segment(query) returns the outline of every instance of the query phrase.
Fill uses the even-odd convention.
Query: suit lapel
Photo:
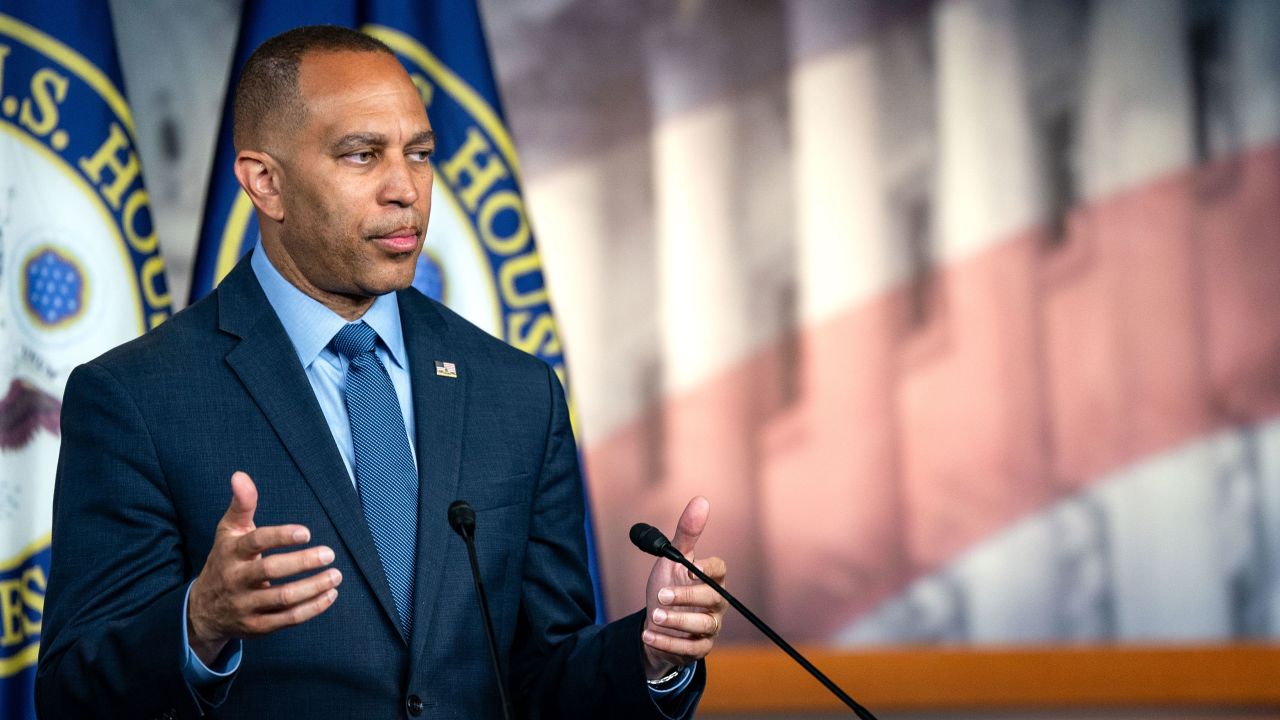
[[[410,369],[415,421],[419,479],[419,530],[415,586],[416,616],[411,644],[411,658],[421,657],[428,636],[443,576],[443,550],[453,535],[446,518],[448,507],[457,497],[468,369],[462,359],[450,354],[446,323],[432,303],[414,289],[399,293],[401,317]],[[456,378],[437,375],[435,361],[456,363]]]
[[[263,412],[320,503],[394,628],[399,628],[390,589],[356,493],[304,370],[295,360],[295,350],[256,279],[246,256],[218,287],[220,328],[242,339],[227,355],[228,363]]]

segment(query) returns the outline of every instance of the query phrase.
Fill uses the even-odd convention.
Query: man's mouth
[[[383,234],[374,236],[370,239],[391,252],[409,252],[416,249],[420,233],[417,227],[404,226]]]

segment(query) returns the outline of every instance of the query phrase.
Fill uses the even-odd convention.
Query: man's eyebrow
[[[387,143],[387,137],[378,133],[349,133],[336,140],[332,145],[332,149],[337,153],[341,154],[367,147],[384,147]]]
[[[434,131],[430,130],[424,130],[412,136],[406,144],[407,146],[422,145],[429,145],[434,146],[436,139]]]
[[[363,148],[381,148],[386,146],[389,142],[385,135],[378,133],[368,133],[358,132],[344,135],[335,141],[332,145],[333,151],[337,154],[343,154]],[[406,146],[428,145],[434,147],[436,138],[433,130],[425,130],[417,133],[408,140]]]

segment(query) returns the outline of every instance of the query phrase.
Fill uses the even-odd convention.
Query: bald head
[[[380,41],[356,30],[330,25],[317,25],[296,28],[270,38],[255,50],[246,63],[237,86],[233,102],[233,144],[237,151],[249,149],[266,150],[274,130],[293,131],[305,121],[305,109],[299,83],[301,61],[306,54],[316,52],[335,52],[380,53],[394,58],[394,52]]]

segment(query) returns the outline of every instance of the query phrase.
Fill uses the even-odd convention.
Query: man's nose
[[[379,202],[386,204],[394,204],[405,207],[412,205],[418,201],[419,193],[415,177],[407,162],[404,158],[398,158],[384,165],[385,173],[380,189]]]

